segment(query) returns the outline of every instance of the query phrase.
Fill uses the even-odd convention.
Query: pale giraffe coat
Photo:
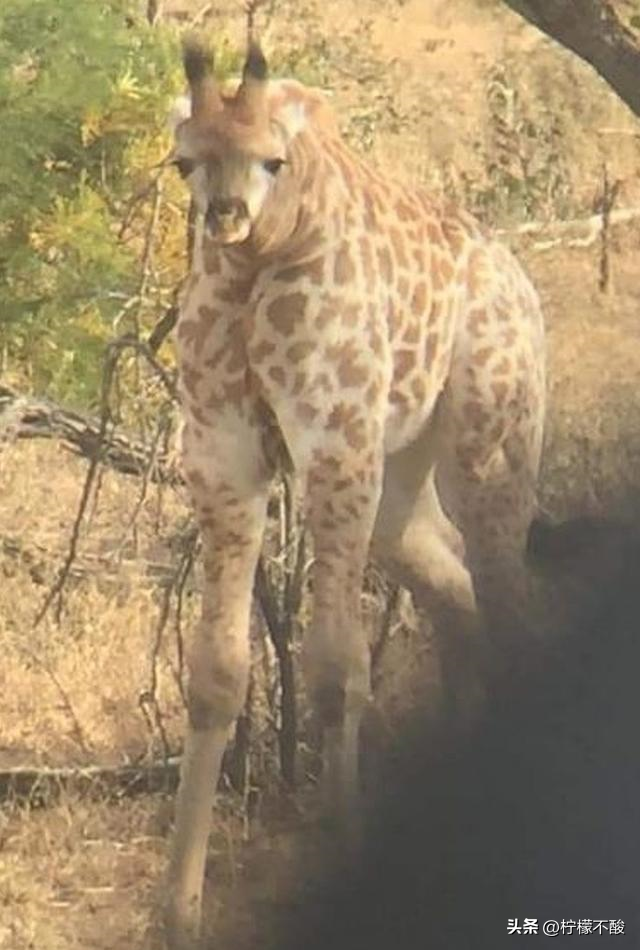
[[[293,81],[267,81],[265,62],[258,48],[251,49],[240,88],[221,96],[213,82],[209,57],[199,45],[189,45],[184,56],[194,113],[176,125],[175,159],[202,212],[193,265],[176,332],[184,426],[184,467],[202,534],[206,577],[202,622],[190,648],[189,727],[178,807],[167,920],[171,948],[190,947],[199,925],[202,880],[213,790],[227,733],[243,704],[249,664],[248,625],[254,572],[264,528],[268,484],[279,464],[293,471],[303,486],[315,551],[313,623],[305,641],[305,670],[310,695],[324,728],[329,797],[354,805],[358,726],[370,692],[368,645],[359,614],[362,576],[372,539],[378,554],[412,590],[440,629],[444,668],[462,691],[472,691],[459,638],[476,625],[476,601],[493,630],[512,634],[521,614],[526,585],[521,557],[534,503],[544,412],[544,336],[538,297],[515,259],[468,215],[377,173],[346,147],[324,96]]]

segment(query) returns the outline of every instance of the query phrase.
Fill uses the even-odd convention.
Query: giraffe
[[[174,118],[173,164],[186,182],[199,211],[194,254],[176,331],[183,427],[183,467],[202,536],[204,571],[202,618],[189,648],[188,719],[170,864],[166,924],[170,950],[190,949],[198,940],[206,849],[216,781],[228,733],[243,704],[249,669],[248,627],[254,575],[264,530],[269,483],[279,467],[294,472],[304,495],[306,519],[314,540],[313,618],[304,642],[302,660],[309,696],[323,730],[325,791],[328,807],[347,819],[357,811],[357,750],[360,719],[370,698],[369,648],[360,612],[362,576],[370,550],[404,583],[435,622],[445,674],[462,698],[471,694],[481,630],[491,630],[497,643],[514,644],[526,592],[523,551],[535,500],[545,406],[544,333],[538,296],[514,257],[467,214],[380,174],[346,146],[325,95],[293,80],[271,80],[260,45],[250,42],[240,82],[220,88],[214,79],[212,54],[204,43],[192,36],[184,42],[183,59],[189,92]]]

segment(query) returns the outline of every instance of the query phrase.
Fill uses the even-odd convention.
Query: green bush
[[[79,406],[92,406],[99,393],[104,343],[118,333],[151,327],[162,313],[185,267],[186,191],[172,170],[159,176],[157,167],[169,148],[165,121],[172,98],[184,88],[177,33],[170,24],[150,26],[140,17],[140,4],[130,0],[0,0],[0,106],[3,117],[0,165],[0,368],[9,380]],[[221,36],[216,51],[217,71],[221,78],[238,69],[240,53]],[[308,78],[312,72],[307,51],[299,50],[272,64],[275,71],[297,72]]]
[[[3,0],[0,10],[0,101],[3,117],[0,162],[0,335],[5,373],[30,381],[33,387],[79,403],[91,403],[97,391],[101,350],[118,317],[133,319],[134,305],[121,310],[139,287],[142,236],[151,211],[152,167],[167,146],[162,136],[168,101],[181,84],[175,37],[135,20],[125,0],[79,3],[74,0]],[[174,283],[174,276],[157,266],[151,303],[152,310],[162,295],[163,281]],[[134,214],[129,213],[133,195],[143,193]]]

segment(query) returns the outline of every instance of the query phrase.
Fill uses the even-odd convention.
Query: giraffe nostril
[[[248,210],[244,199],[232,197],[233,198],[216,198],[211,201],[209,207],[209,214],[218,218],[226,218],[231,217],[240,218],[248,216]]]

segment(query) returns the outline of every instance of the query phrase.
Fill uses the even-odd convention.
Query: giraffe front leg
[[[370,464],[347,465],[332,457],[320,459],[309,474],[310,525],[314,538],[315,557],[313,579],[314,604],[313,621],[304,641],[303,660],[308,692],[323,733],[323,802],[327,816],[339,822],[352,840],[358,824],[358,756],[360,724],[364,710],[370,699],[370,662],[369,645],[363,622],[361,607],[362,583],[380,490],[380,472]]]
[[[167,941],[170,950],[193,950],[199,939],[203,882],[212,807],[223,754],[230,728],[240,711],[246,694],[249,668],[249,621],[253,581],[265,520],[266,492],[258,491],[250,497],[240,497],[228,484],[201,476],[191,484],[202,535],[204,567],[202,618],[188,654],[188,720],[170,861],[166,918]]]

